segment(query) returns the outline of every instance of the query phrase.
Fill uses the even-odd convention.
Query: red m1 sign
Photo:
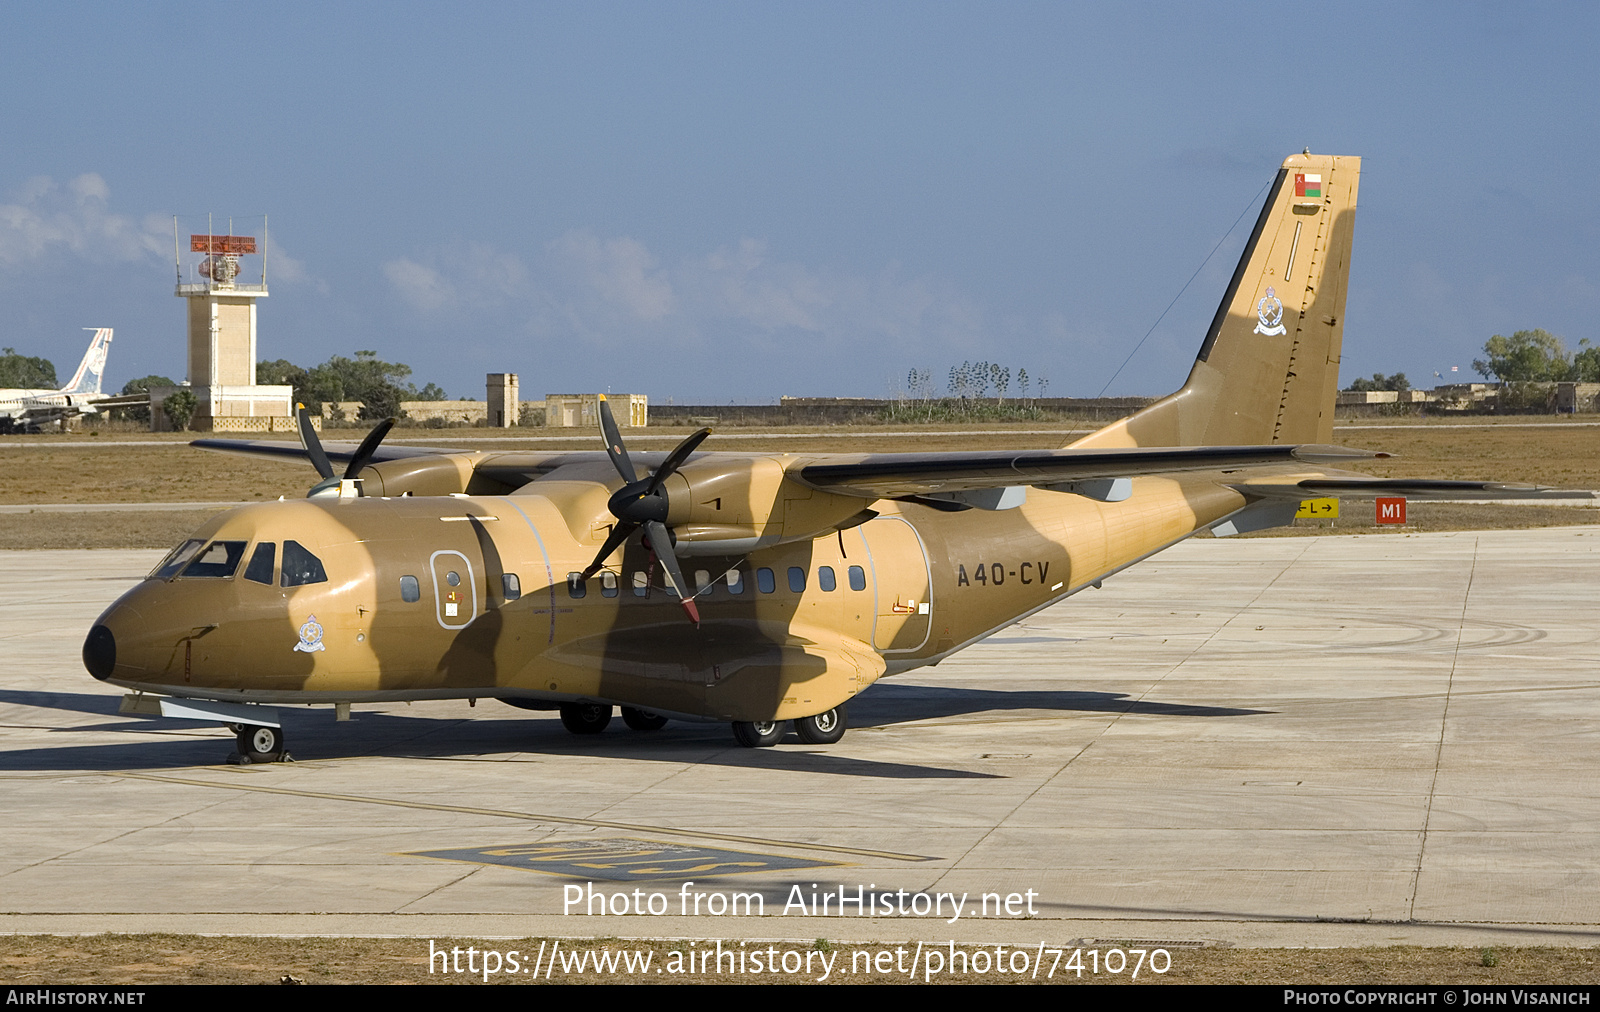
[[[1406,499],[1402,497],[1395,498],[1376,498],[1376,523],[1380,525],[1389,524],[1406,524]]]

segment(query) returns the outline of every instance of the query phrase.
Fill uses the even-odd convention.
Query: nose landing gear
[[[845,707],[841,706],[816,715],[793,720],[794,731],[803,743],[816,745],[836,743],[841,740],[847,727]],[[734,736],[740,745],[750,748],[765,747],[777,744],[783,737],[783,722],[777,721],[760,722],[733,722],[732,729]]]
[[[284,735],[280,728],[252,725],[233,725],[236,732],[237,752],[242,763],[267,763],[283,761],[289,758],[284,746]]]

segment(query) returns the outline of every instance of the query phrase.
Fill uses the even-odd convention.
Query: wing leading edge
[[[1334,466],[1390,456],[1385,453],[1325,445],[1259,445],[1249,446],[1101,449],[929,454],[873,454],[837,462],[805,463],[790,472],[790,478],[819,490],[868,498],[891,498],[1031,485],[1043,486],[1093,480],[1200,471],[1230,470],[1297,463]]]

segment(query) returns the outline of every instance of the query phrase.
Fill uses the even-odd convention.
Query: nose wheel
[[[814,716],[798,719],[794,723],[795,729],[802,742],[809,744],[833,744],[841,740],[847,727],[845,708],[841,706]]]
[[[279,728],[250,725],[239,725],[236,734],[237,750],[240,757],[251,763],[268,763],[282,761],[286,756],[283,731]]]

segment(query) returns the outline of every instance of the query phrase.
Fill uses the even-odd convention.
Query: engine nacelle
[[[783,463],[775,457],[709,455],[689,462],[667,480],[663,489],[669,502],[666,523],[674,532],[678,552],[683,555],[732,555],[787,542],[809,540],[856,521],[868,505],[862,498],[818,491],[787,478]]]

